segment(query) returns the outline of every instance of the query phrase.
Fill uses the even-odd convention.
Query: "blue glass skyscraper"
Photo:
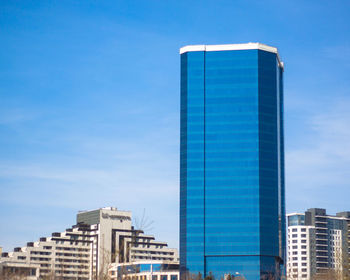
[[[181,48],[181,132],[180,183],[180,257],[181,277],[185,278],[190,275],[201,273],[203,277],[212,274],[217,280],[229,275],[244,277],[248,280],[267,279],[280,279],[284,272],[285,248],[284,151],[283,126],[283,64],[280,59],[276,48],[256,43],[231,45],[206,45],[188,46]]]

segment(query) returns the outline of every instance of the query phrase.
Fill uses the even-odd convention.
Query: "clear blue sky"
[[[262,0],[198,1],[118,1],[11,1],[1,0],[0,5],[0,245],[7,250],[64,229],[75,223],[75,215],[78,210],[115,206],[123,210],[130,210],[139,218],[144,208],[149,219],[154,221],[152,231],[158,239],[169,242],[171,246],[178,247],[179,138],[179,47],[189,44],[214,44],[260,42],[277,47],[285,64],[285,120],[287,211],[302,211],[310,207],[324,207],[332,214],[338,211],[349,210],[350,182],[350,2],[346,0],[280,1]]]

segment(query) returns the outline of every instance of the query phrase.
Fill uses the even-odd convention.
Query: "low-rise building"
[[[49,237],[42,237],[36,242],[29,242],[23,247],[17,247],[11,252],[2,252],[0,259],[0,265],[6,269],[10,269],[11,266],[20,266],[30,269],[38,269],[38,273],[40,277],[48,276],[53,274],[58,275],[67,280],[87,280],[96,279],[99,274],[107,273],[108,268],[111,263],[129,262],[149,259],[163,261],[178,261],[178,254],[176,249],[168,248],[167,242],[162,242],[156,241],[154,237],[150,235],[145,235],[142,230],[135,229],[132,225],[131,212],[124,211],[120,211],[112,207],[108,207],[90,211],[82,211],[77,214],[77,224],[69,228],[62,232],[55,232]]]
[[[0,275],[4,276],[4,279],[9,280],[25,279],[26,280],[38,280],[39,278],[39,271],[40,265],[36,264],[30,264],[21,262],[17,262],[11,261],[13,262],[0,262]]]
[[[128,263],[114,263],[110,265],[109,271],[109,275],[111,279],[125,280],[179,280],[179,261],[163,261],[149,260],[147,261],[139,261]]]

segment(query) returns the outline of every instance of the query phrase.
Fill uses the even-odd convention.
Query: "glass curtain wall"
[[[217,280],[228,274],[242,275],[248,280],[264,279],[273,275],[280,275],[280,262],[284,257],[285,252],[284,183],[282,98],[283,94],[282,71],[278,64],[276,53],[255,50],[216,51],[197,51],[187,52],[181,55],[181,137],[180,180],[180,256],[181,276],[199,273],[203,276],[212,273]]]

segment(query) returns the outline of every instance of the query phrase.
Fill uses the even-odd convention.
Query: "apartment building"
[[[65,279],[76,279],[87,280],[91,278],[92,274],[91,266],[92,262],[92,246],[93,242],[96,237],[91,234],[91,228],[76,226],[61,232],[55,232],[49,237],[42,237],[36,242],[29,242],[23,247],[16,247],[13,252],[2,252],[0,259],[0,264],[7,273],[17,273],[9,268],[16,266],[28,267],[30,269],[39,266],[39,275],[43,277],[53,274],[58,275]]]
[[[287,274],[290,279],[311,279],[311,276],[315,274],[316,270],[315,265],[315,226],[306,226],[304,222],[304,214],[293,213],[288,215],[288,247]]]
[[[325,209],[316,208],[312,208],[303,213],[292,213],[287,215],[288,221],[288,246],[287,271],[288,279],[312,279],[313,275],[327,273],[331,272],[342,277],[349,274],[349,229],[350,217],[349,212],[342,212],[334,216],[327,214]]]
[[[108,207],[89,211],[82,211],[77,214],[77,224],[69,228],[62,232],[55,232],[49,237],[42,237],[36,242],[29,242],[23,247],[17,247],[11,252],[2,252],[0,259],[0,273],[16,272],[10,267],[17,266],[28,267],[31,278],[48,276],[53,274],[61,276],[64,280],[88,280],[95,279],[101,273],[107,273],[109,264],[113,263],[126,262],[149,259],[154,260],[177,261],[178,257],[177,250],[169,248],[166,242],[157,242],[153,236],[144,234],[142,230],[133,229],[131,212],[125,211],[120,211],[113,207]],[[38,269],[40,272],[34,271],[29,269]]]

